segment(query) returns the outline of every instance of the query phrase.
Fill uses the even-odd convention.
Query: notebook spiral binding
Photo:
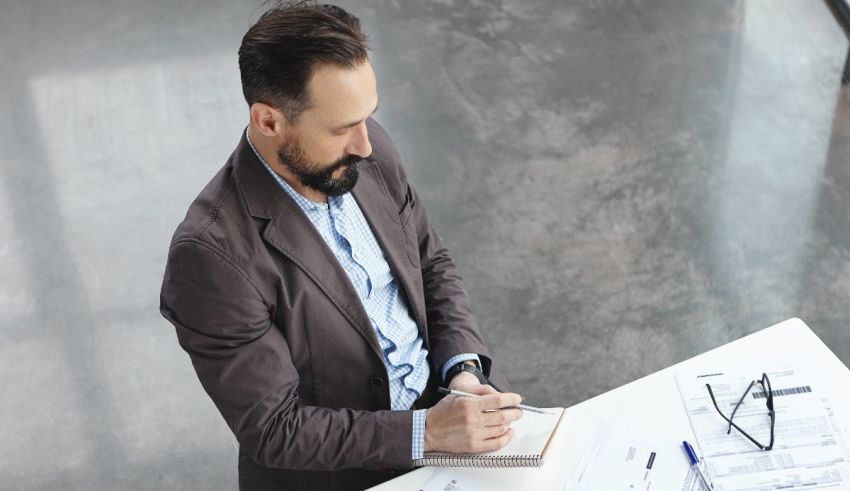
[[[452,467],[495,468],[534,467],[541,467],[543,462],[542,458],[538,455],[525,455],[493,457],[484,457],[469,455],[457,455],[446,454],[426,456],[421,459],[417,459],[413,462],[415,467],[429,466]]]

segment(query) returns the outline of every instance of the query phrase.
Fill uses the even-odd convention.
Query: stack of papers
[[[839,417],[828,396],[819,390],[817,376],[799,367],[774,367],[741,366],[730,368],[715,367],[708,369],[683,371],[676,374],[676,381],[695,436],[699,451],[717,491],[774,490],[850,489],[850,466],[845,438],[847,420]],[[734,428],[728,433],[729,425],[716,411],[705,385],[710,384],[718,405],[727,417],[731,416],[733,409],[752,381],[760,378],[763,372],[768,374],[774,396],[775,420],[775,442],[772,451],[761,450]],[[755,383],[732,420],[760,443],[768,444],[770,440],[770,427],[764,391]]]

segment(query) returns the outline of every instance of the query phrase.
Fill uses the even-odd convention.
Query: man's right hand
[[[511,440],[513,433],[510,424],[522,417],[522,410],[518,409],[497,410],[500,408],[519,405],[521,397],[514,393],[500,393],[487,384],[477,386],[465,386],[464,391],[475,394],[481,397],[468,397],[448,395],[433,407],[427,410],[426,417],[425,452],[465,453],[478,453],[496,450],[503,447]]]

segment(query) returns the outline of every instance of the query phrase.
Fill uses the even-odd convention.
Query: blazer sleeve
[[[401,220],[408,227],[414,227],[418,243],[430,348],[433,365],[437,370],[453,356],[465,353],[474,353],[479,355],[484,373],[491,376],[492,359],[471,309],[467,293],[456,265],[428,218],[427,214],[414,188],[408,181],[401,163],[401,157],[386,131],[375,121],[370,119],[369,129],[373,144],[373,156],[385,169],[390,176],[390,192],[396,200],[402,215]],[[497,373],[495,383],[507,386],[507,381]]]
[[[287,341],[271,321],[270,308],[246,274],[233,262],[213,247],[196,239],[186,239],[174,243],[171,247],[160,298],[160,312],[175,326],[179,342],[190,357],[202,385],[215,404],[242,447],[261,465],[285,469],[334,471],[345,468],[388,469],[411,469],[412,411],[369,411],[300,405],[297,391],[299,376],[292,362]]]

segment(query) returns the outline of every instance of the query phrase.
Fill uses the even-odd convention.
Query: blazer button
[[[370,385],[374,388],[379,389],[383,386],[385,382],[383,378],[379,376],[374,376],[370,378]]]

